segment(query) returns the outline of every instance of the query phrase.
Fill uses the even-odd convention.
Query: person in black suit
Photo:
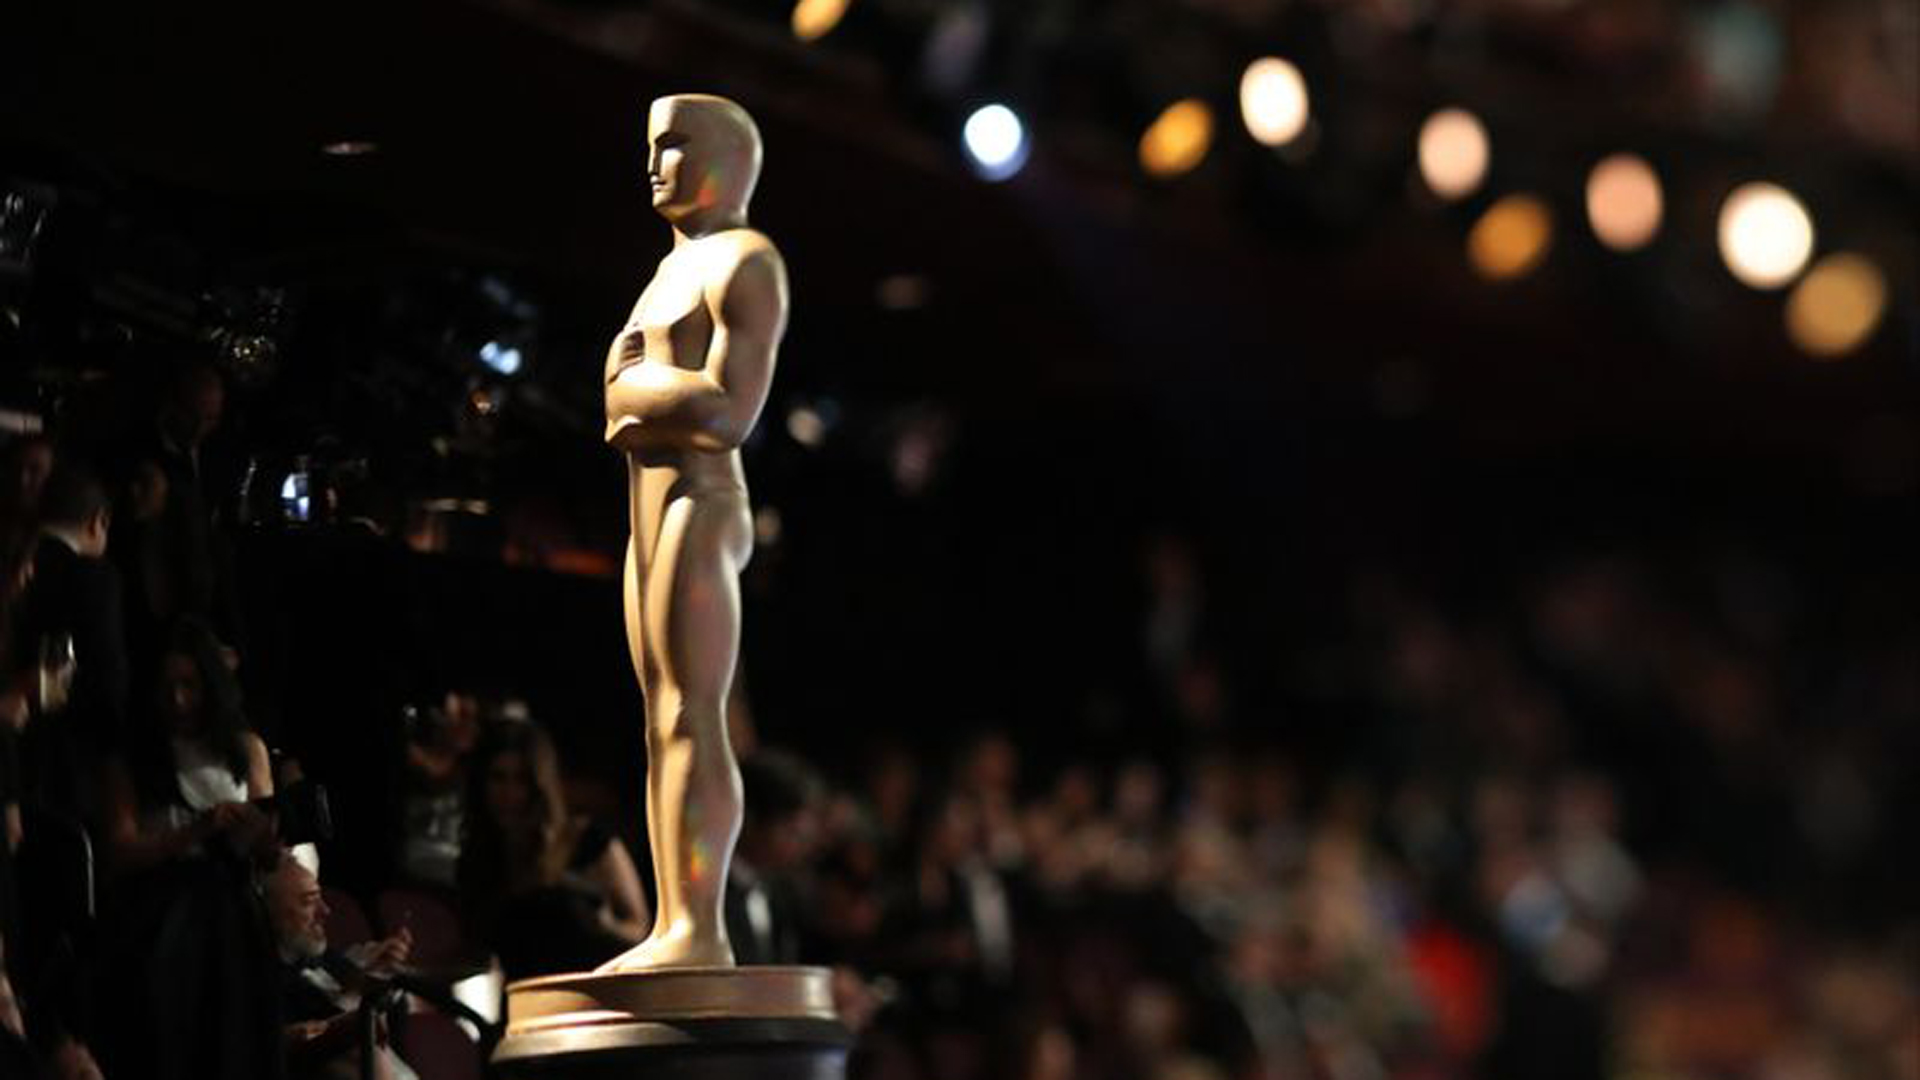
[[[742,831],[728,877],[724,908],[729,938],[739,964],[792,964],[801,962],[805,906],[800,880],[814,853],[820,829],[819,808],[824,785],[802,760],[780,751],[763,749],[741,762],[746,808]]]
[[[208,458],[205,447],[224,417],[225,388],[218,370],[204,363],[191,363],[177,370],[159,398],[152,428],[125,450],[122,458],[133,467],[128,483],[137,503],[146,500],[145,491],[159,491],[153,520],[145,526],[147,550],[139,554],[146,569],[133,613],[141,628],[136,638],[144,642],[160,642],[165,628],[182,618],[196,618],[211,627],[228,653],[235,658],[242,650],[243,630],[230,546],[217,521],[220,491],[225,489],[226,479]]]
[[[21,818],[15,864],[19,904],[15,917],[19,938],[9,942],[16,984],[35,1006],[28,1016],[32,1041],[51,1056],[92,1060],[81,1038],[89,1011],[79,975],[92,904],[86,823],[94,809],[94,781],[104,754],[117,742],[127,704],[128,668],[118,574],[104,558],[111,507],[102,485],[87,470],[65,463],[56,467],[40,494],[38,535],[33,547],[31,580],[19,598],[6,668],[37,674],[33,707],[10,739]]]
[[[258,886],[279,959],[280,1020],[289,1076],[298,1080],[417,1080],[416,1075],[387,1042],[383,1025],[369,1030],[359,1011],[370,1003],[363,997],[401,968],[411,952],[411,935],[404,927],[396,935],[335,950],[327,938],[328,907],[316,876],[292,856],[283,854],[271,871],[258,876]],[[362,1040],[375,1038],[371,1054]],[[364,1073],[362,1063],[372,1064],[371,1075]]]
[[[65,702],[46,701],[21,734],[21,769],[27,803],[77,821],[86,818],[91,767],[119,740],[128,702],[129,673],[120,578],[114,566],[105,559],[111,506],[104,488],[91,473],[75,465],[63,465],[48,480],[40,501],[40,536],[34,552],[34,578],[21,600],[13,666],[32,667],[45,662],[44,652],[71,649],[72,671]]]

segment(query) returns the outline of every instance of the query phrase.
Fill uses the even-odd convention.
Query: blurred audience
[[[1896,603],[1812,603],[1786,573],[1731,548],[1690,555],[1626,548],[1476,582],[1469,598],[1381,568],[1349,572],[1343,614],[1317,627],[1304,666],[1248,672],[1212,640],[1206,563],[1184,539],[1162,536],[1144,548],[1140,634],[1122,643],[1113,687],[1090,687],[1133,727],[1096,746],[992,716],[955,740],[900,730],[803,755],[759,745],[741,756],[748,810],[726,897],[730,934],[742,961],[832,966],[836,1000],[861,1037],[851,1065],[856,1080],[1269,1080],[1590,1077],[1920,1080],[1920,896],[1896,840],[1920,820],[1901,798],[1920,729],[1920,626]],[[64,1077],[236,1077],[410,1075],[379,1021],[405,999],[385,980],[414,945],[402,929],[347,956],[328,952],[319,882],[277,836],[269,752],[240,705],[236,622],[220,623],[224,549],[199,457],[225,406],[218,374],[189,367],[163,397],[152,439],[108,472],[127,481],[118,501],[50,439],[14,443],[0,465],[0,802],[0,1066]],[[392,730],[401,857],[392,885],[459,902],[443,937],[493,954],[509,978],[593,967],[642,939],[651,924],[645,871],[618,836],[573,800],[552,739],[518,711],[459,690]],[[104,856],[97,923],[88,843]],[[445,948],[449,979],[472,965]]]

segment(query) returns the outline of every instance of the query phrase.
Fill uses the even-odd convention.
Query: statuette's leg
[[[733,964],[724,921],[725,876],[743,816],[740,778],[725,726],[725,704],[736,666],[740,627],[738,576],[751,552],[751,522],[744,493],[681,497],[668,506],[644,578],[643,630],[649,667],[656,676],[647,689],[648,798],[659,903],[653,931],[644,943],[602,966],[603,971]]]
[[[644,534],[641,524],[640,486],[637,466],[630,481],[633,506],[633,527],[627,547],[623,570],[623,592],[625,623],[631,659],[643,698],[643,707],[650,711],[660,690],[657,666],[651,657],[644,626],[645,615],[644,596],[647,562],[640,553]],[[650,934],[657,932],[666,920],[658,909],[658,899],[664,894],[658,887],[659,873],[667,858],[663,850],[664,838],[660,829],[654,826],[661,816],[656,784],[651,781],[651,767],[649,763],[649,777],[644,786],[644,806],[651,862],[656,876],[656,909]],[[650,729],[643,722],[643,735]]]

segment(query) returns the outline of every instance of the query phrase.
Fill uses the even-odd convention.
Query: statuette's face
[[[648,131],[648,170],[653,207],[664,217],[677,222],[705,212],[743,213],[757,178],[760,158],[759,137],[750,120],[735,104],[700,95],[677,95],[656,100],[650,109]]]
[[[648,172],[652,195],[652,203],[656,210],[665,213],[679,201],[682,173],[699,171],[697,165],[692,171],[685,168],[690,151],[697,156],[698,148],[690,148],[688,132],[674,125],[674,111],[669,103],[661,103],[651,111],[649,129],[649,165]]]

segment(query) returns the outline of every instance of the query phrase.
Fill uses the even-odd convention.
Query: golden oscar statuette
[[[751,555],[754,529],[739,449],[765,406],[788,310],[787,280],[779,251],[746,221],[763,154],[757,126],[741,106],[717,96],[687,94],[659,98],[648,112],[648,170],[654,209],[672,225],[673,243],[609,347],[605,367],[606,441],[626,457],[631,530],[623,581],[627,640],[645,701],[646,811],[657,898],[654,926],[645,941],[592,972],[527,979],[508,986],[508,1028],[493,1060],[513,1080],[649,1077],[673,1080],[839,1080],[851,1037],[836,1017],[827,970],[814,967],[736,966],[723,915],[727,875],[742,821],[741,779],[724,720],[741,641],[738,576]]]

